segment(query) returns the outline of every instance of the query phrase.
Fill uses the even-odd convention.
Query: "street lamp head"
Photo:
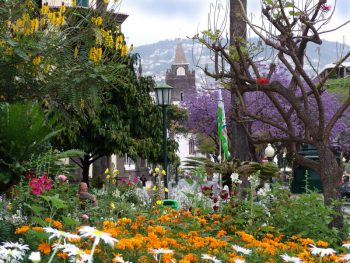
[[[155,92],[157,104],[160,106],[167,106],[171,104],[171,91],[174,88],[164,83],[161,84],[157,85],[155,88]]]
[[[274,157],[275,151],[273,147],[272,148],[271,144],[268,144],[268,145],[265,150],[264,152],[266,157],[270,158]]]

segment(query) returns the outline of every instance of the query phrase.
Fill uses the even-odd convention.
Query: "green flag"
[[[221,90],[219,89],[218,108],[218,129],[219,143],[221,143],[224,155],[224,159],[227,160],[229,156],[228,145],[227,128],[225,115],[224,106],[221,93]]]

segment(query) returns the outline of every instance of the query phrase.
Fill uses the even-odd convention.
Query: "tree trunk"
[[[89,154],[85,154],[83,158],[82,165],[82,178],[83,176],[82,181],[86,183],[87,183],[88,187],[89,185],[89,168],[91,163],[90,160],[90,156]]]
[[[337,187],[341,179],[343,171],[337,160],[337,159],[333,152],[330,150],[328,142],[320,142],[315,145],[318,151],[320,166],[319,172],[323,187],[324,202],[326,206],[331,205],[332,201],[340,198],[340,193]],[[335,227],[339,229],[343,227],[343,217],[341,211],[341,206],[337,206],[335,209],[340,215],[334,217],[331,223],[331,227]]]
[[[240,123],[236,121],[231,118],[229,125],[229,131],[231,135],[232,140],[230,153],[233,157],[237,158],[242,161],[251,160],[250,147],[249,148],[248,138],[243,128]],[[246,39],[246,30],[247,26],[246,22],[242,18],[242,14],[240,5],[238,0],[230,0],[230,45],[232,45],[237,37],[241,38]],[[236,86],[232,80],[231,89],[231,103],[233,107],[233,115],[239,114],[239,102],[236,93]],[[244,6],[246,11],[247,4],[247,0],[242,0]]]

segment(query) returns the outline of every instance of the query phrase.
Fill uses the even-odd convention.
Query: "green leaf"
[[[39,214],[47,209],[45,209],[45,208],[33,205],[31,207],[29,206],[34,212],[35,214]]]
[[[38,217],[32,217],[32,223],[37,224],[43,227],[45,227],[47,224],[46,223],[42,218]]]
[[[75,220],[71,218],[67,217],[63,217],[63,219],[62,219],[65,225],[70,226],[76,226],[80,223]]]
[[[62,209],[67,208],[67,206],[64,201],[60,199],[58,194],[54,195],[56,196],[41,196],[45,201],[53,203],[52,204],[52,206],[58,209]]]
[[[33,235],[37,238],[35,239],[44,240],[48,239],[48,234],[44,232],[38,231],[33,231]]]
[[[294,7],[295,6],[293,2],[287,2],[286,5],[286,7]]]

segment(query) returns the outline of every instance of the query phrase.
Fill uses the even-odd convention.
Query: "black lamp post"
[[[164,189],[168,189],[168,176],[167,165],[168,167],[167,160],[167,138],[166,117],[166,113],[167,105],[168,107],[171,103],[171,90],[174,88],[166,84],[161,84],[156,87],[155,88],[155,92],[157,104],[162,107],[163,123],[163,151],[164,165],[163,169],[164,169],[166,173],[164,176]],[[165,191],[165,199],[168,199],[168,193],[169,192]]]

